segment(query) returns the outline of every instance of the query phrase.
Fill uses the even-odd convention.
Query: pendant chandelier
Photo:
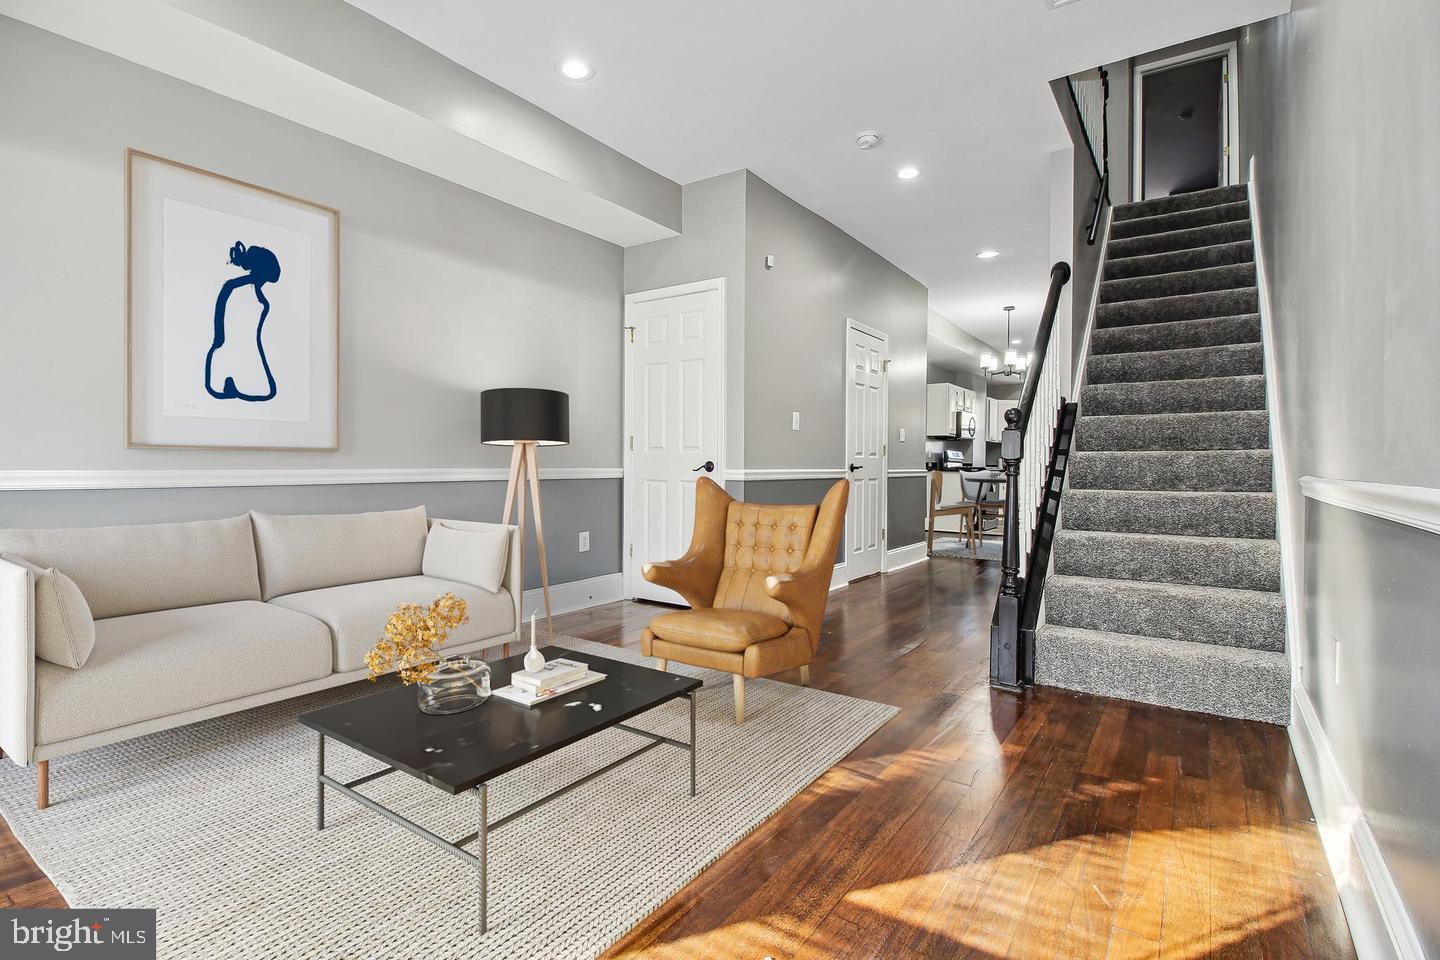
[[[1028,354],[1022,355],[1010,346],[1012,342],[1011,331],[1012,312],[1016,308],[1012,305],[1003,308],[1006,314],[1006,348],[1003,355],[1003,361],[987,351],[980,358],[981,367],[989,377],[1023,377],[1029,361]]]

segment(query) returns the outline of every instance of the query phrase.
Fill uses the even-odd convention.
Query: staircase
[[[1289,721],[1290,688],[1266,398],[1252,238],[1246,187],[1234,186],[1115,207],[1105,261],[1054,557],[1054,571],[1045,588],[1045,622],[1035,639],[1035,682],[1202,712],[1282,724]]]

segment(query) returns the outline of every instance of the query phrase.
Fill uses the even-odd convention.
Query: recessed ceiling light
[[[991,249],[987,249],[981,251],[976,254],[976,258],[979,259],[986,260],[993,259],[999,256],[999,251]]]
[[[595,74],[594,68],[586,62],[577,58],[569,58],[559,62],[556,66],[557,71],[566,79],[573,82],[584,82],[593,78]]]
[[[1011,343],[1014,345],[1018,345],[1022,342],[1020,338],[1011,339]]]
[[[918,168],[911,166],[906,166],[899,169],[896,174],[897,178],[904,180],[911,180],[916,178],[919,174]]]

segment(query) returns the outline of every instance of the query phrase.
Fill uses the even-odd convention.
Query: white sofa
[[[80,751],[362,679],[367,675],[362,656],[381,638],[386,620],[401,601],[427,604],[448,591],[468,602],[470,620],[454,632],[443,650],[447,654],[472,652],[518,640],[521,596],[516,588],[520,546],[513,527],[464,521],[429,520],[421,507],[402,511],[293,517],[256,514],[220,520],[91,528],[0,530],[0,552],[64,573],[77,584],[96,623],[93,653],[76,669],[36,659],[35,580],[30,570],[0,558],[0,746],[15,764],[39,764],[38,802],[48,803],[48,761]],[[432,524],[499,534],[504,571],[496,593],[460,580],[426,576],[421,572],[427,535]]]

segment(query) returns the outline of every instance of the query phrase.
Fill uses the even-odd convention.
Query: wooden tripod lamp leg
[[[534,511],[538,557],[544,601],[547,617],[547,627],[553,638],[554,632],[552,608],[549,587],[547,561],[538,473],[537,447],[533,444],[526,444],[529,448],[526,458],[526,467],[528,475],[532,506]]]
[[[511,523],[517,504],[517,491],[519,495],[519,527],[518,568],[515,572],[514,580],[518,594],[517,600],[523,612],[524,578],[524,554],[525,542],[523,497],[525,445],[517,443],[513,447],[505,501],[501,522],[507,524]],[[502,655],[508,657],[511,653],[511,644],[507,640],[502,647]]]

